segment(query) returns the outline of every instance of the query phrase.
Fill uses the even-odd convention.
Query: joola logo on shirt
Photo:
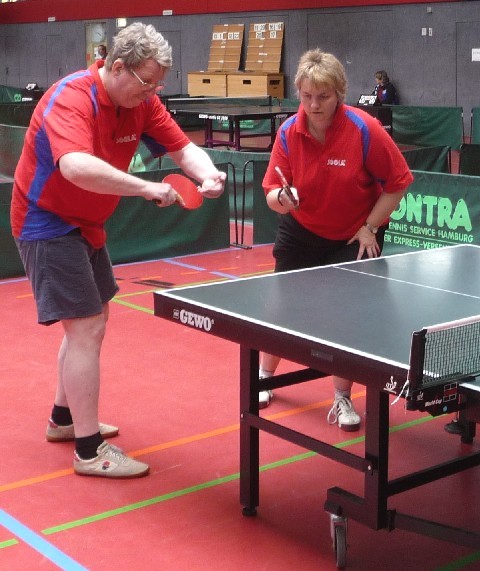
[[[116,143],[127,143],[138,140],[137,139],[136,134],[131,134],[133,135],[129,135],[122,137],[116,139]]]
[[[346,160],[344,159],[327,159],[327,166],[339,166],[343,167],[346,166]]]
[[[174,319],[179,319],[180,322],[186,325],[209,332],[212,328],[214,321],[209,317],[197,314],[189,311],[184,310],[180,310],[175,309],[173,312]]]

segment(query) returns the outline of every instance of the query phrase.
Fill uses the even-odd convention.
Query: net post
[[[413,332],[410,353],[410,357],[408,378],[411,388],[416,389],[421,383],[423,379],[423,375],[425,354],[425,344],[427,329],[421,329],[423,330]]]

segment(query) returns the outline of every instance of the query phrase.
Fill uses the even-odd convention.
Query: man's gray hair
[[[172,49],[165,38],[155,29],[153,25],[146,25],[140,22],[135,22],[123,29],[114,36],[112,49],[108,53],[105,63],[105,68],[110,71],[114,62],[118,59],[122,60],[126,68],[130,69],[138,67],[142,62],[148,59],[154,59],[158,64],[164,68],[170,68],[172,65]]]

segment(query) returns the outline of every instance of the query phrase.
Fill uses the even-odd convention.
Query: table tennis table
[[[273,146],[277,128],[279,123],[297,112],[298,107],[274,105],[235,105],[208,103],[208,104],[176,106],[173,99],[168,108],[172,115],[185,116],[192,116],[205,121],[205,146],[211,148],[218,146],[225,146],[229,148],[233,148],[238,151],[242,150],[242,138],[271,137],[268,147],[261,147],[261,150],[268,150]],[[247,120],[257,121],[270,120],[269,133],[242,132],[242,122]],[[228,130],[223,131],[228,135],[228,139],[215,138],[215,133],[220,130],[215,128],[215,122],[228,122]],[[248,150],[256,150],[260,149],[248,146]]]
[[[442,463],[389,480],[389,407],[398,398],[408,409],[427,412],[434,416],[451,412],[459,413],[466,428],[462,436],[463,442],[472,443],[480,415],[480,248],[469,244],[438,249],[406,253],[368,260],[155,292],[154,315],[238,343],[240,347],[240,500],[245,515],[254,515],[259,504],[259,431],[264,431],[310,450],[364,474],[363,497],[337,487],[328,490],[324,509],[330,514],[332,542],[340,568],[346,564],[346,519],[351,518],[373,529],[402,529],[478,549],[480,545],[480,534],[412,516],[388,507],[389,497],[479,465],[480,453],[470,450]],[[258,392],[308,381],[327,375],[339,375],[364,385],[366,389],[365,445],[364,456],[354,454],[259,416]],[[299,364],[303,368],[267,379],[258,379],[259,351],[273,353]]]

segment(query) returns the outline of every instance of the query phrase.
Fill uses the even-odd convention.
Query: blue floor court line
[[[0,525],[7,529],[18,538],[31,547],[44,557],[50,560],[60,568],[66,571],[87,571],[89,570],[81,565],[40,536],[32,531],[27,527],[11,516],[6,511],[0,509]]]
[[[238,279],[238,276],[217,271],[212,270],[208,270],[203,267],[185,263],[175,259],[169,258],[163,260],[164,262],[183,267],[187,269],[190,269],[198,271],[208,272],[215,275],[229,279]]]

